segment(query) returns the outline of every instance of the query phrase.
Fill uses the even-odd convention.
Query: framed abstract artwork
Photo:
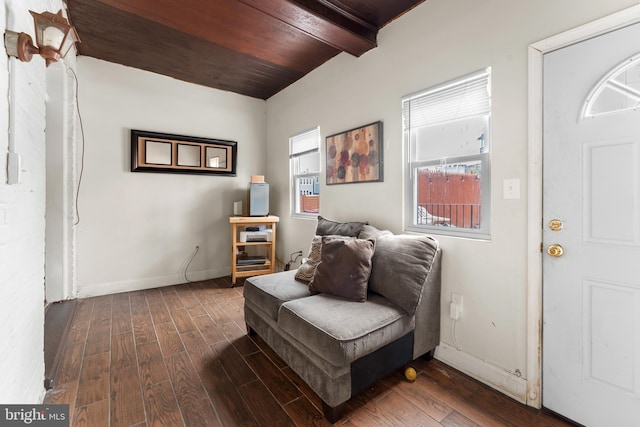
[[[382,121],[373,123],[326,137],[326,185],[353,183],[378,182],[383,182],[383,154]]]

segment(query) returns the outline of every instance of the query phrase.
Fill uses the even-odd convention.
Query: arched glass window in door
[[[595,117],[600,115],[616,113],[636,109],[640,107],[640,53],[626,60],[615,67],[598,82],[591,91],[584,104],[581,118]]]

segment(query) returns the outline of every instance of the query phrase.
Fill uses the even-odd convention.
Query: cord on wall
[[[84,168],[85,140],[85,136],[82,118],[80,111],[79,104],[79,83],[77,75],[73,69],[65,65],[66,71],[70,71],[73,76],[75,83],[75,93],[76,107],[77,115],[79,120],[81,135],[81,146],[82,146],[80,170],[77,187],[76,188],[75,204],[76,220],[73,224],[74,226],[78,225],[80,221],[80,217],[78,204],[80,188],[81,186]]]
[[[199,251],[199,245],[196,245],[193,253],[187,263],[184,269],[183,276],[185,282],[188,283],[193,283],[192,281],[188,279],[188,274],[187,276],[189,266]]]
[[[457,350],[462,350],[460,346],[457,341],[456,336],[456,325],[458,321],[459,320],[453,320],[452,329],[452,338],[454,345]]]
[[[289,262],[285,265],[284,270],[285,271],[291,270],[290,269],[292,264],[293,264],[301,257],[302,257],[303,252],[301,251],[296,251],[296,252],[291,253]],[[295,255],[295,259],[294,257]]]

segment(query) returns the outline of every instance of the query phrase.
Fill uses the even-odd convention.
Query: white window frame
[[[491,117],[490,99],[491,68],[479,71],[428,89],[403,97],[402,101],[403,115],[403,145],[405,154],[404,189],[405,198],[404,205],[404,227],[405,231],[489,240],[491,236]],[[481,166],[481,221],[480,228],[466,228],[446,227],[439,225],[418,223],[418,169],[426,166],[453,165],[469,161],[479,161]],[[489,152],[479,152],[474,154],[416,160],[412,151],[412,129],[416,129],[422,126],[444,126],[455,123],[459,119],[474,116],[488,116],[488,125],[485,139]],[[448,113],[437,108],[432,109],[430,105],[422,109],[428,113],[415,119],[416,108],[421,109],[420,105],[432,104],[428,101],[435,96],[455,92],[469,82],[482,82],[483,78],[487,85],[488,99],[478,99],[476,105],[471,101],[467,111],[462,108],[454,113]],[[414,111],[414,121],[411,120],[411,111]]]
[[[317,181],[317,189],[315,185],[312,195],[319,194],[321,163],[320,148],[321,142],[319,126],[299,133],[290,137],[289,142],[290,174],[290,213],[292,217],[312,219],[316,219],[320,212],[302,212],[300,202],[300,192],[297,186],[298,179],[306,178]],[[318,160],[317,171],[296,171],[296,162],[303,156],[316,153]]]

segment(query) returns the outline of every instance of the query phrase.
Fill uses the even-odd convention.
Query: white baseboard
[[[142,290],[168,286],[185,283],[185,277],[179,273],[174,275],[129,280],[116,282],[98,283],[78,286],[78,298],[83,298]],[[228,276],[231,274],[230,268],[219,268],[201,271],[192,271],[187,274],[188,281],[199,281]]]
[[[445,343],[441,343],[436,349],[435,358],[451,366],[500,392],[505,394],[522,403],[527,404],[527,380],[524,378],[497,366],[455,348]]]

